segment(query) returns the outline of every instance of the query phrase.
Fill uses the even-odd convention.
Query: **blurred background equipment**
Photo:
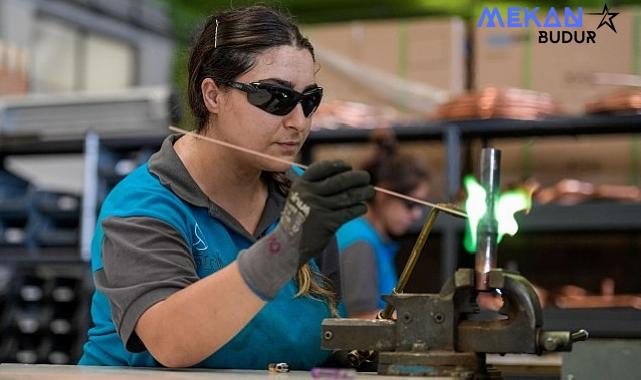
[[[120,89],[138,86],[150,87],[167,85],[171,70],[171,65],[174,48],[173,32],[167,9],[158,2],[149,0],[89,1],[59,0],[44,1],[29,0],[0,0],[0,38],[7,47],[28,52],[29,78],[29,93],[56,93],[72,91],[98,91]]]
[[[0,38],[0,96],[11,95],[21,95],[26,93],[28,88],[28,60],[26,51],[4,44]]]
[[[559,113],[559,108],[549,94],[514,88],[504,88],[488,87],[481,90],[467,93],[459,96],[439,106],[436,112],[436,117],[440,119],[482,119],[495,118],[518,119],[539,119]]]
[[[376,107],[372,105],[360,102],[335,100],[328,100],[322,102],[315,114],[312,123],[312,130],[348,128],[367,129],[382,129],[390,127],[393,122],[401,118],[399,111],[392,107],[386,106]]]
[[[598,99],[593,100],[586,103],[586,112],[594,114],[597,113],[609,113],[613,114],[622,113],[641,113],[641,89],[635,90],[624,90],[603,96]]]
[[[151,130],[152,131],[164,132],[171,119],[170,110],[171,104],[170,91],[165,86],[156,88],[139,88],[89,94],[82,92],[78,93],[25,95],[21,97],[0,99],[0,134],[16,136],[22,135],[44,137],[49,137],[57,135],[82,136],[89,130],[97,132],[129,132],[138,133]]]
[[[153,0],[85,1],[62,0],[0,0],[0,319],[2,326],[0,337],[0,362],[74,364],[80,355],[90,320],[88,307],[93,286],[87,259],[81,255],[81,244],[88,245],[95,221],[95,212],[109,188],[146,159],[150,153],[137,141],[129,148],[118,142],[116,154],[104,144],[90,154],[87,132],[143,137],[158,136],[151,144],[155,147],[166,133],[167,124],[177,121],[178,105],[171,83],[172,64],[175,48],[175,38],[167,7]]]

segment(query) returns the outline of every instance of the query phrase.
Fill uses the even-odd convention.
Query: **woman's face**
[[[385,194],[377,208],[380,210],[379,215],[384,221],[388,233],[393,236],[400,236],[406,233],[410,226],[420,218],[424,209],[420,204],[404,200],[394,197]],[[427,182],[421,182],[408,196],[420,199],[426,199],[428,194],[429,188]]]
[[[249,103],[245,92],[232,88],[226,87],[220,94],[220,106],[215,125],[208,129],[207,134],[239,146],[293,162],[309,133],[311,125],[311,117],[305,117],[300,102],[288,115],[280,116],[271,114]],[[255,65],[251,70],[236,78],[236,82],[246,83],[261,82],[292,88],[301,93],[315,86],[315,77],[314,62],[309,50],[288,46],[280,46],[269,49],[258,56]],[[272,171],[286,171],[290,166],[270,159],[234,152],[237,158],[261,170]]]

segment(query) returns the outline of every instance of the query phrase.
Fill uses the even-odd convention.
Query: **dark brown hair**
[[[210,17],[206,20],[204,27],[193,45],[188,64],[189,79],[188,86],[188,95],[190,107],[197,121],[197,131],[201,132],[206,126],[209,118],[209,113],[202,99],[201,82],[207,78],[212,78],[217,85],[223,86],[249,70],[255,65],[257,56],[268,49],[280,46],[292,46],[308,50],[315,60],[313,47],[307,38],[303,37],[298,27],[286,16],[271,8],[263,6],[251,6],[225,11]]]
[[[413,191],[422,183],[430,180],[430,175],[429,171],[422,162],[415,157],[411,155],[399,152],[397,140],[392,132],[373,134],[371,139],[377,146],[376,152],[362,165],[362,169],[368,171],[371,177],[371,183],[375,185],[381,185],[393,191],[404,194],[408,194]]]

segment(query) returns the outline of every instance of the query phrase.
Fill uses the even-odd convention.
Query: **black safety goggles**
[[[403,199],[399,199],[403,204],[408,211],[412,211],[417,208],[422,209],[426,207],[421,204],[414,201]]]
[[[322,87],[315,87],[302,93],[300,93],[290,88],[266,83],[256,82],[246,84],[238,82],[229,82],[227,86],[246,92],[249,103],[271,114],[281,116],[286,115],[292,111],[298,103],[301,103],[305,117],[309,117],[312,113],[316,111],[322,99],[323,91]]]

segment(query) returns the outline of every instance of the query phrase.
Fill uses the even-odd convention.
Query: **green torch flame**
[[[464,183],[468,196],[465,205],[465,209],[468,216],[464,243],[465,249],[469,252],[476,252],[477,237],[476,230],[479,222],[485,213],[487,208],[486,201],[486,192],[483,187],[479,184],[473,176],[469,175],[464,178]]]
[[[505,234],[513,236],[518,232],[518,224],[513,215],[517,212],[531,208],[531,194],[523,189],[518,189],[503,193],[499,197],[496,205],[495,212],[498,225],[498,234],[497,241],[500,242]],[[486,192],[473,176],[469,175],[464,178],[464,185],[467,191],[468,197],[465,203],[465,209],[468,215],[464,244],[465,248],[468,252],[475,252],[477,241],[477,227],[479,222],[484,215],[487,209],[486,200]]]

